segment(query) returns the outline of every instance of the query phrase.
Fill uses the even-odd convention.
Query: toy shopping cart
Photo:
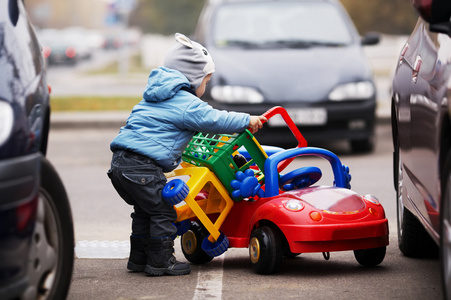
[[[225,219],[232,208],[234,202],[243,200],[243,196],[251,195],[258,196],[252,191],[235,193],[231,183],[236,177],[237,172],[243,172],[251,168],[253,177],[258,182],[258,186],[252,185],[249,189],[255,190],[264,184],[264,165],[268,155],[248,129],[240,133],[228,134],[197,133],[188,144],[182,155],[182,168],[177,169],[167,176],[170,180],[163,190],[163,196],[168,203],[176,206],[178,235],[184,234],[190,226],[189,219],[198,218],[210,235],[201,246],[208,255],[217,256],[227,250],[229,243],[227,238],[219,230]],[[281,115],[299,142],[298,147],[305,147],[307,142],[289,116],[285,109],[281,107],[275,107],[263,114],[268,119],[276,115]],[[245,152],[247,160],[244,164],[238,164],[234,159],[240,152]],[[286,161],[279,167],[279,171],[283,170],[291,161]],[[190,177],[186,182],[176,177],[186,177]],[[178,205],[184,200],[185,205]],[[214,216],[213,220],[208,216]]]

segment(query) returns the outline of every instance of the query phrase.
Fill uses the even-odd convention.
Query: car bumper
[[[293,105],[293,103],[266,105],[225,105],[214,102],[210,103],[216,108],[231,111],[245,112],[254,115],[258,115],[262,114],[274,106],[279,105],[288,110],[293,109],[300,109],[323,108],[327,111],[327,120],[324,124],[318,125],[297,125],[299,129],[308,142],[326,142],[334,140],[364,140],[372,137],[374,132],[376,105],[375,98],[367,101],[344,102],[320,104],[314,103],[310,106],[300,105]],[[272,126],[269,122],[263,129],[256,134],[257,140],[262,144],[291,144],[294,146],[297,144],[290,130],[285,126]]]
[[[8,159],[0,160],[0,270],[0,299],[5,299],[16,298],[23,293],[28,285],[27,273],[30,244],[35,225],[39,190],[39,180],[41,155],[37,153],[35,154]]]
[[[384,219],[346,224],[346,223],[326,225],[284,225],[278,226],[287,238],[290,246],[290,251],[294,253],[323,252],[341,251],[365,249],[377,248],[387,246],[389,243],[388,219]]]

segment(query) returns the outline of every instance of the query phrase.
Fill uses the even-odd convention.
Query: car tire
[[[354,255],[358,263],[363,266],[370,267],[378,265],[384,260],[386,252],[386,248],[385,246],[383,247],[368,249],[366,249],[354,250]]]
[[[281,264],[282,260],[282,247],[280,233],[268,226],[264,226],[256,229],[252,232],[249,243],[249,254],[254,272],[258,274],[271,274],[277,271]]]
[[[374,149],[375,144],[374,137],[372,136],[370,137],[365,139],[353,140],[350,141],[351,148],[354,153],[368,153],[373,151]]]
[[[432,257],[437,256],[438,249],[436,244],[424,228],[420,221],[407,209],[405,208],[403,203],[404,191],[403,185],[404,183],[403,178],[404,174],[403,167],[402,158],[399,152],[399,145],[395,149],[395,159],[394,159],[397,182],[396,191],[397,204],[398,246],[400,250],[405,256],[418,258],[425,257]]]
[[[41,182],[39,196],[37,218],[35,229],[32,240],[32,247],[28,273],[31,285],[25,292],[24,299],[66,299],[71,282],[74,260],[74,236],[72,216],[69,201],[63,184],[56,171],[48,160],[42,156],[41,169]]]
[[[186,259],[190,262],[196,264],[203,264],[211,261],[214,258],[210,256],[202,249],[202,243],[205,238],[208,237],[209,233],[202,225],[195,221],[192,221],[190,229],[186,233],[182,235],[181,241],[181,245],[182,251]]]
[[[440,255],[440,261],[442,284],[444,299],[450,299],[451,295],[451,238],[450,240],[451,232],[451,152],[446,159],[443,175],[442,188],[443,193],[442,194],[440,214],[440,245],[439,249]]]

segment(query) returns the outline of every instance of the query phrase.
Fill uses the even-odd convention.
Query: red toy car
[[[243,248],[248,247],[251,261],[255,272],[261,274],[267,274],[275,272],[284,256],[295,256],[301,253],[314,252],[323,252],[326,258],[329,252],[335,251],[354,250],[355,259],[362,265],[367,266],[379,265],[383,261],[388,243],[388,224],[383,207],[375,197],[370,195],[362,196],[350,190],[350,181],[349,168],[343,165],[335,154],[325,149],[306,147],[306,142],[283,108],[279,107],[272,109],[265,114],[268,119],[280,113],[299,141],[299,147],[288,150],[269,148],[272,153],[268,153],[257,143],[249,131],[232,137],[216,136],[216,138],[203,134],[195,136],[183,155],[184,162],[188,162],[181,171],[176,171],[175,176],[189,175],[202,168],[202,176],[193,175],[187,183],[179,179],[169,181],[162,193],[168,202],[175,205],[185,199],[186,205],[177,206],[179,231],[183,253],[190,262],[198,264],[208,262],[231,247]],[[312,155],[329,160],[334,176],[334,183],[330,186],[313,186],[321,177],[321,170],[316,167],[302,167],[282,175],[283,170],[295,157]],[[229,152],[220,153],[223,148],[228,148]],[[224,173],[230,173],[234,178],[227,177]],[[237,157],[241,158],[242,162],[238,162]],[[254,142],[257,148],[252,148]],[[208,164],[215,159],[214,163]],[[223,168],[217,166],[222,164]]]

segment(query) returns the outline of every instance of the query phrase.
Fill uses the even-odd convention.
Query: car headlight
[[[213,99],[219,102],[234,103],[262,103],[264,99],[263,95],[254,88],[239,86],[214,86],[211,91],[211,95]]]
[[[13,110],[11,106],[8,102],[2,101],[0,101],[0,145],[2,145],[9,137],[10,136],[14,121],[14,115]]]
[[[333,101],[354,100],[358,100],[371,98],[375,93],[375,89],[373,84],[369,81],[364,81],[360,82],[357,82],[340,85],[335,88],[329,95],[329,99]]]

